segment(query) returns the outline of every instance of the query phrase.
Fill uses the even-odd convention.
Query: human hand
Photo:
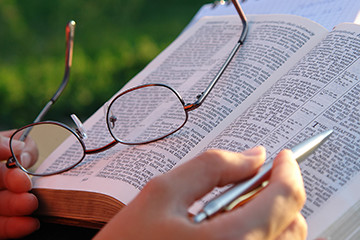
[[[31,233],[39,228],[39,222],[37,219],[27,216],[37,209],[38,203],[37,198],[32,194],[28,192],[33,187],[29,176],[18,168],[9,169],[5,166],[5,162],[0,162],[0,239],[13,238],[19,238]],[[19,155],[23,161],[22,165],[29,166],[36,160],[37,154],[35,146],[30,141],[26,143],[18,141],[16,142],[13,149],[16,155]],[[11,155],[9,147],[9,138],[13,131],[5,131],[0,133],[0,160],[7,160]]]
[[[253,176],[265,160],[265,151],[263,147],[258,147],[241,153],[235,153],[218,150],[208,151],[167,173],[151,180],[131,203],[117,214],[99,233],[95,239],[121,239],[125,240],[132,239],[140,240],[163,239],[271,239],[306,239],[307,225],[300,212],[305,200],[305,191],[298,165],[294,159],[290,150],[283,150],[275,159],[268,186],[264,189],[252,200],[243,206],[229,212],[225,212],[203,222],[196,224],[189,218],[187,209],[196,201],[217,186],[221,187],[231,183],[240,181]]]

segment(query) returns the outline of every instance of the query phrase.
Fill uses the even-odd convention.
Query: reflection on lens
[[[115,139],[123,143],[133,144],[140,143],[145,143],[151,141],[160,139],[176,131],[183,126],[187,119],[187,115],[184,109],[184,106],[177,95],[170,89],[164,86],[155,85],[157,86],[149,86],[137,89],[126,93],[115,99],[110,105],[107,120],[110,132],[111,132]]]
[[[12,139],[23,139],[25,136],[25,142],[33,142],[36,147],[36,154],[38,156],[37,161],[30,165],[25,162],[22,162],[21,155],[15,158],[28,173],[36,175],[48,175],[58,173],[73,167],[75,165],[84,158],[84,147],[78,139],[76,135],[64,126],[56,123],[44,122],[38,124],[30,125],[17,131]],[[70,147],[66,153],[56,153],[56,150],[62,143],[66,145],[66,148]],[[30,146],[34,144],[27,144]]]

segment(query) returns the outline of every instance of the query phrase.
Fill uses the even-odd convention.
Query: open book
[[[266,146],[268,158],[274,157],[282,148],[288,148],[325,129],[333,129],[334,133],[318,150],[300,164],[307,192],[307,202],[302,211],[309,225],[309,239],[321,235],[334,228],[333,224],[340,219],[344,221],[351,219],[351,209],[359,206],[360,196],[358,183],[360,179],[360,94],[360,26],[353,24],[340,24],[331,33],[316,23],[301,17],[286,15],[249,15],[249,33],[243,46],[236,55],[223,75],[201,107],[189,113],[189,120],[180,131],[162,140],[148,144],[133,146],[119,144],[104,152],[87,156],[79,166],[65,173],[48,177],[34,178],[34,191],[41,201],[38,214],[65,222],[79,223],[94,227],[103,225],[120,209],[131,201],[152,177],[163,173],[192,158],[206,149],[217,148],[235,151],[242,151],[257,145]],[[124,87],[125,89],[144,83],[165,83],[177,89],[187,102],[192,102],[194,97],[202,91],[212,79],[237,41],[241,30],[240,20],[237,16],[205,17],[187,30]],[[89,137],[86,143],[89,148],[108,143],[112,140],[105,123],[104,111],[102,107],[85,122]],[[194,214],[203,203],[221,190],[215,189],[212,193],[195,203],[190,210]],[[53,152],[53,156],[61,156],[66,150],[67,146],[61,146]],[[54,162],[46,161],[45,169],[58,161],[61,157],[54,157]]]

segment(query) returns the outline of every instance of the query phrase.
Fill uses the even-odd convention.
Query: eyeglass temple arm
[[[70,70],[72,63],[73,43],[74,39],[75,27],[76,24],[75,21],[71,21],[67,24],[66,29],[66,45],[65,66],[65,70],[63,79],[61,84],[56,92],[52,97],[50,100],[41,111],[34,121],[34,123],[41,121],[50,108],[55,102],[59,97],[65,88],[69,80]]]
[[[237,11],[240,18],[242,22],[243,27],[241,35],[238,42],[241,44],[244,42],[248,31],[248,22],[246,16],[241,7],[238,1],[239,0],[232,0],[234,6]]]
[[[208,87],[199,95],[198,94],[197,99],[194,103],[185,105],[185,110],[190,111],[195,109],[199,107],[203,102],[222,75],[234,56],[238,50],[245,40],[248,30],[248,24],[247,19],[238,1],[239,0],[232,0],[233,4],[235,7],[242,22],[242,32],[238,41],[226,60],[214,78],[210,83]]]
[[[72,62],[73,43],[75,30],[75,25],[76,25],[75,21],[71,21],[67,24],[66,29],[66,44],[65,67],[65,71],[62,83],[56,92],[50,100],[41,111],[33,122],[35,123],[41,121],[42,119],[49,110],[52,105],[58,98],[65,88],[68,82],[69,78],[70,70]],[[7,162],[6,165],[8,168],[12,168],[17,167],[16,160],[12,157],[10,157]],[[30,128],[24,132],[20,137],[19,141],[24,141],[27,137],[32,128]]]

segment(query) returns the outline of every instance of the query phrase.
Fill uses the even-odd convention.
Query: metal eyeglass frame
[[[172,134],[182,128],[187,121],[188,116],[188,112],[200,107],[208,95],[220,78],[240,47],[243,45],[248,32],[248,24],[247,19],[238,1],[239,0],[231,0],[242,22],[243,28],[239,39],[222,66],[208,86],[202,93],[197,96],[197,99],[194,103],[186,104],[180,94],[173,88],[164,84],[145,84],[127,90],[121,93],[113,99],[108,108],[106,116],[108,129],[114,140],[106,145],[102,147],[94,149],[86,149],[85,145],[82,139],[86,137],[85,131],[83,129],[81,121],[73,113],[72,117],[77,127],[75,131],[64,124],[54,121],[44,121],[40,122],[64,90],[69,80],[70,70],[72,63],[72,59],[75,25],[76,25],[74,21],[69,22],[66,27],[66,43],[65,66],[65,72],[62,82],[57,91],[41,111],[32,124],[30,124],[19,129],[10,137],[10,147],[13,157],[9,158],[6,164],[8,168],[18,167],[29,174],[37,176],[46,176],[61,173],[70,170],[82,161],[86,154],[92,154],[104,151],[112,147],[118,143],[121,143],[129,145],[138,145],[153,142],[164,138]],[[183,124],[173,131],[163,136],[151,140],[138,143],[134,143],[124,142],[116,138],[111,131],[111,124],[117,119],[113,119],[109,110],[112,103],[121,96],[127,93],[142,88],[149,87],[151,86],[159,86],[167,88],[175,94],[183,105],[186,116]],[[84,152],[83,157],[78,162],[67,168],[60,171],[48,174],[40,174],[32,173],[25,169],[17,160],[11,146],[12,139],[16,133],[26,128],[32,129],[30,127],[43,123],[48,123],[60,126],[66,129],[76,136],[83,148]],[[29,132],[25,132],[20,139],[24,141]]]

